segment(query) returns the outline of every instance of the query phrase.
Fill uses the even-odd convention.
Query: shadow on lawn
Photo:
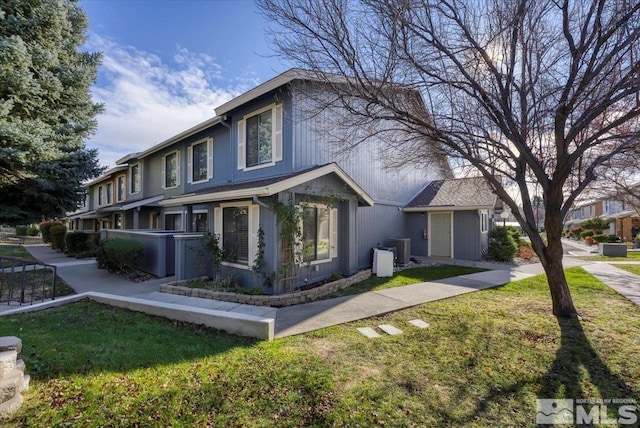
[[[564,398],[569,399],[594,398],[591,392],[583,390],[583,385],[589,383],[593,384],[603,399],[628,398],[633,395],[633,389],[621,379],[611,372],[608,366],[600,357],[585,334],[580,319],[568,319],[558,318],[561,331],[561,344],[556,354],[556,359],[542,381],[544,385],[538,394],[539,398]],[[612,348],[611,353],[616,351]]]
[[[81,375],[108,372],[122,372],[195,360],[214,355],[226,353],[236,348],[249,347],[257,343],[257,339],[238,337],[201,326],[179,322],[91,302],[85,301],[43,311],[0,318],[0,336],[14,335],[22,339],[23,347],[21,355],[31,376],[41,381],[66,375]]]
[[[547,372],[541,377],[525,379],[520,379],[508,385],[500,385],[494,386],[484,394],[473,410],[462,415],[444,412],[443,416],[447,423],[458,425],[472,423],[485,415],[495,405],[507,401],[515,395],[525,394],[533,389],[536,390],[536,398],[563,399],[597,398],[592,392],[583,390],[584,385],[593,384],[603,399],[626,399],[634,397],[634,391],[630,386],[612,372],[604,361],[600,357],[585,334],[579,319],[557,319],[561,330],[560,345],[555,355],[555,359]],[[535,415],[536,403],[531,401],[531,419],[526,424],[535,424]],[[462,388],[458,393],[460,402],[468,399],[469,391]],[[485,343],[476,343],[476,347],[491,346],[490,342]],[[610,409],[614,411],[618,408],[614,406]]]

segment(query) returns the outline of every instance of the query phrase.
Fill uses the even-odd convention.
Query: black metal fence
[[[56,266],[16,258],[0,256],[0,303],[13,304],[24,304],[47,300],[54,300],[56,296]]]

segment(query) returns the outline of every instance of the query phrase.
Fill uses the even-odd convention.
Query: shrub
[[[592,230],[585,230],[580,233],[581,238],[586,239],[584,238],[590,237],[594,235],[594,231]]]
[[[488,253],[488,258],[499,261],[511,262],[518,250],[516,243],[512,235],[508,229],[503,227],[495,227],[489,232]]]
[[[50,229],[52,226],[61,224],[60,222],[56,221],[46,221],[39,224],[39,227],[42,237],[44,243],[49,243],[51,242],[51,238]]]
[[[595,217],[585,221],[581,223],[581,227],[584,229],[595,230],[593,231],[599,232],[600,235],[602,231],[609,228],[609,221],[605,220],[600,217]]]
[[[89,234],[84,232],[71,232],[66,235],[65,241],[67,252],[73,255],[89,253],[95,251],[95,239],[93,234]]]
[[[536,257],[537,257],[537,255],[530,245],[523,245],[518,247],[518,257],[519,257],[526,260],[530,260]]]
[[[15,231],[16,236],[20,236],[22,237],[27,236],[27,232],[28,230],[27,226],[16,226]]]
[[[27,230],[27,235],[30,236],[34,237],[38,235],[39,231],[38,227],[34,226],[29,226],[29,227]]]
[[[611,243],[615,243],[620,241],[620,239],[617,235],[613,234],[609,234],[611,235],[608,235],[608,242]]]
[[[595,242],[600,243],[608,242],[608,235],[599,234],[597,235],[593,235],[592,238]]]
[[[595,242],[592,236],[586,236],[584,240],[585,244],[590,246],[594,244]]]
[[[101,242],[96,253],[96,259],[98,263],[98,267],[113,272],[120,274],[124,274],[134,272],[143,254],[143,247],[141,243],[134,239],[115,238]]]
[[[51,243],[51,248],[60,251],[64,251],[65,247],[65,237],[67,230],[65,225],[59,224],[55,224],[50,227],[48,231],[49,231]]]

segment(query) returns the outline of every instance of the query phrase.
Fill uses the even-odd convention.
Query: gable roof
[[[195,192],[166,199],[158,203],[162,206],[178,206],[188,204],[207,203],[209,202],[251,198],[255,196],[260,197],[271,196],[320,177],[333,173],[346,183],[354,192],[363,204],[372,206],[374,202],[372,198],[334,162],[322,166],[318,166],[298,172],[283,176],[238,183],[227,184],[211,187]]]
[[[495,207],[497,201],[497,197],[486,180],[482,177],[470,177],[465,178],[446,180],[437,180],[430,183],[404,208],[406,212],[449,210],[489,209]]]

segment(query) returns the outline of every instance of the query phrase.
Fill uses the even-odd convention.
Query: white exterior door
[[[452,214],[448,212],[446,213],[430,213],[429,218],[429,256],[434,257],[441,257],[452,258]]]

